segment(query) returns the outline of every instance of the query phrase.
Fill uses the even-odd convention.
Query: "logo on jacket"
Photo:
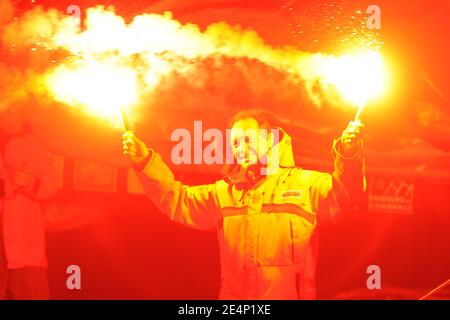
[[[281,198],[302,198],[303,192],[303,190],[288,190],[283,192],[282,191]]]

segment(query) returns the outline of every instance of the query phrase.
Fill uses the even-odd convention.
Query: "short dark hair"
[[[269,130],[276,127],[276,121],[273,115],[265,110],[255,109],[251,109],[245,110],[239,112],[232,117],[229,122],[229,126],[232,127],[237,121],[248,119],[252,119],[256,120],[260,128]]]

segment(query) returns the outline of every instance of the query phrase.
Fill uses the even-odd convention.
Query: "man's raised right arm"
[[[195,186],[187,186],[176,180],[171,170],[163,161],[160,155],[151,149],[147,148],[144,142],[135,136],[132,132],[128,131],[123,134],[123,152],[131,161],[146,194],[161,211],[171,220],[196,229],[205,230],[215,228],[222,217],[215,184]]]

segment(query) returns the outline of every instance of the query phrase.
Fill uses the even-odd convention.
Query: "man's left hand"
[[[353,154],[357,151],[361,144],[362,140],[362,134],[364,127],[364,125],[360,120],[350,121],[347,127],[343,132],[340,139],[342,144],[342,151],[347,155]]]

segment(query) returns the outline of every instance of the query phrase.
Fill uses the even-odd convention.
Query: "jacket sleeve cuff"
[[[144,158],[141,162],[132,165],[133,169],[134,169],[137,171],[142,171],[153,162],[155,153],[153,149],[148,149],[149,153],[145,159]]]
[[[347,159],[349,160],[357,158],[361,153],[362,149],[362,142],[359,143],[359,144],[352,153],[348,154],[343,151],[343,147],[342,143],[341,138],[339,138],[334,140],[333,147],[333,153],[343,159]]]

